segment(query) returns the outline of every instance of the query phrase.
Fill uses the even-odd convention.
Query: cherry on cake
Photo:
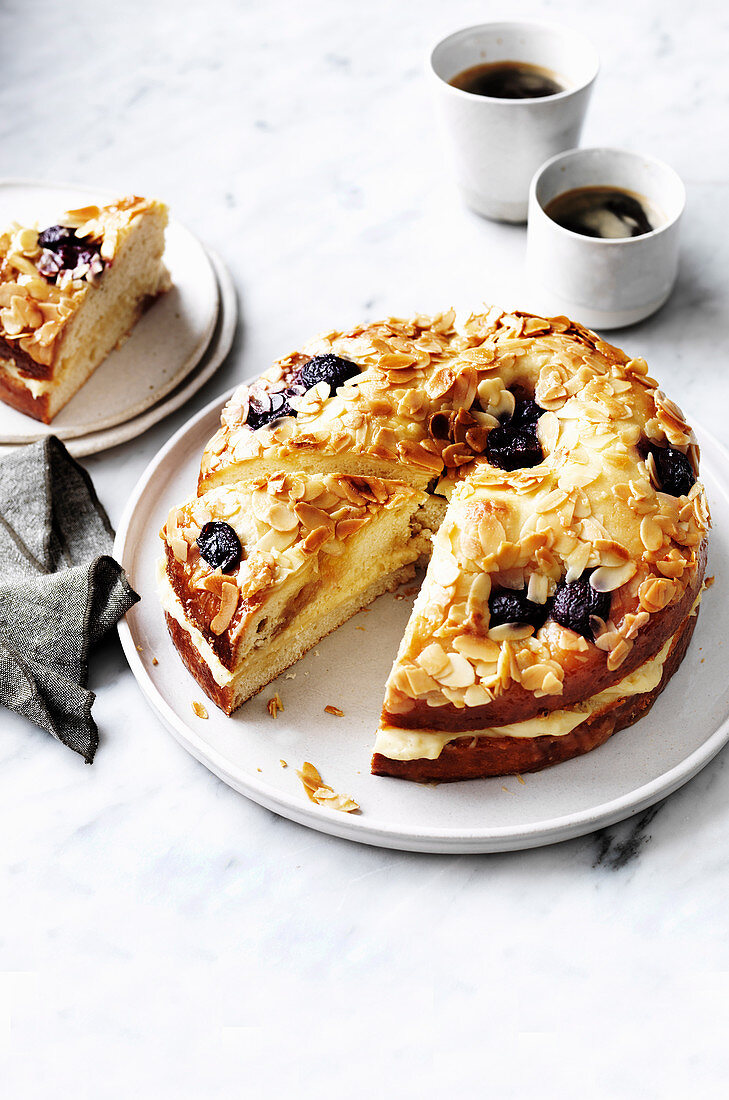
[[[14,224],[0,234],[0,399],[17,410],[49,424],[115,347],[127,337],[146,307],[171,286],[163,260],[165,229],[168,215],[165,204],[133,196],[102,206],[92,205],[67,212],[53,225],[39,228]]]
[[[680,409],[663,393],[642,359],[632,358],[568,319],[490,312],[456,321],[453,311],[433,318],[393,319],[342,333],[328,333],[276,363],[250,386],[240,386],[223,411],[220,426],[203,453],[197,496],[172,512],[163,529],[162,600],[173,643],[202,688],[229,714],[346,618],[430,560],[387,684],[371,686],[385,697],[371,767],[376,774],[422,781],[474,778],[538,770],[588,751],[645,714],[683,660],[696,622],[705,568],[709,518],[695,438]]]

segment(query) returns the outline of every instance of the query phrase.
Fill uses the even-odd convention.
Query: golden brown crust
[[[169,613],[165,611],[165,617],[169,633],[174,645],[187,669],[202,688],[206,695],[225,713],[229,715],[233,707],[233,693],[230,686],[221,687],[215,680],[208,665],[202,658],[199,652],[192,643],[190,635]]]
[[[618,702],[613,708],[585,722],[566,735],[529,738],[507,737],[483,737],[462,739],[446,744],[438,759],[393,760],[379,754],[372,756],[372,773],[379,776],[387,776],[421,782],[436,781],[442,782],[520,774],[540,770],[584,754],[604,743],[616,732],[635,723],[648,712],[679,666],[687,651],[696,624],[697,614],[688,617],[678,632],[665,663],[661,680],[655,689]]]

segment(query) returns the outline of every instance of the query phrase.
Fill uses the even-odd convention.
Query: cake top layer
[[[32,371],[34,363],[47,368],[52,363],[56,344],[65,326],[93,287],[99,283],[107,266],[111,264],[140,216],[153,213],[167,219],[165,204],[132,195],[104,206],[93,205],[66,212],[57,224],[43,229],[13,224],[0,234],[0,343],[24,366]]]

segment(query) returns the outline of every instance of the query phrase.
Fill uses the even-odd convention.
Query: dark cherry
[[[590,616],[597,616],[606,622],[610,614],[611,598],[610,593],[599,593],[590,584],[590,572],[583,573],[581,577],[572,582],[561,581],[557,586],[553,600],[551,611],[551,617],[562,626],[581,635],[590,641],[594,641],[594,636],[590,621]]]
[[[221,521],[210,521],[203,526],[197,540],[197,544],[201,557],[214,569],[220,568],[224,572],[230,571],[240,563],[243,553],[240,541],[235,531],[228,523]]]
[[[506,422],[491,430],[488,435],[486,449],[486,457],[491,464],[508,471],[539,465],[544,459],[544,454],[537,435],[537,421],[544,411],[530,398],[517,398],[513,414]]]
[[[58,225],[54,225],[40,232],[38,236],[38,243],[41,248],[49,249],[56,252],[58,245],[75,240],[75,231],[70,228]]]
[[[349,379],[360,373],[360,368],[354,363],[331,353],[327,353],[312,358],[299,369],[297,377],[307,390],[321,381],[326,381],[330,386],[332,391],[342,385]]]
[[[100,255],[100,245],[86,238],[77,237],[75,229],[56,225],[39,232],[38,242],[43,250],[37,265],[38,271],[50,281],[54,281],[62,272],[69,271],[74,273],[74,277],[92,279],[103,272],[104,262]],[[88,269],[76,274],[77,269],[87,265]]]
[[[534,425],[543,414],[545,410],[540,407],[532,398],[527,397],[516,400],[514,412],[508,423],[512,428],[519,428]]]
[[[526,589],[518,590],[501,589],[493,591],[489,597],[490,627],[506,624],[527,624],[533,626],[536,631],[546,621],[549,611],[548,603],[541,605],[527,598]]]
[[[248,414],[246,423],[251,429],[255,430],[285,416],[296,416],[296,412],[289,404],[288,399],[291,394],[287,391],[275,391],[275,392],[250,398]]]
[[[669,495],[680,496],[688,494],[696,480],[690,461],[684,453],[670,446],[663,448],[655,446],[650,448],[655,461],[658,478],[662,491]]]

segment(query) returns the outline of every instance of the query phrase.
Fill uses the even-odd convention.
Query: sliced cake
[[[113,349],[128,335],[146,307],[171,284],[163,259],[167,209],[163,203],[130,196],[102,207],[94,205],[67,212],[56,225],[43,228],[13,225],[0,235],[0,400],[46,424],[51,421]]]

